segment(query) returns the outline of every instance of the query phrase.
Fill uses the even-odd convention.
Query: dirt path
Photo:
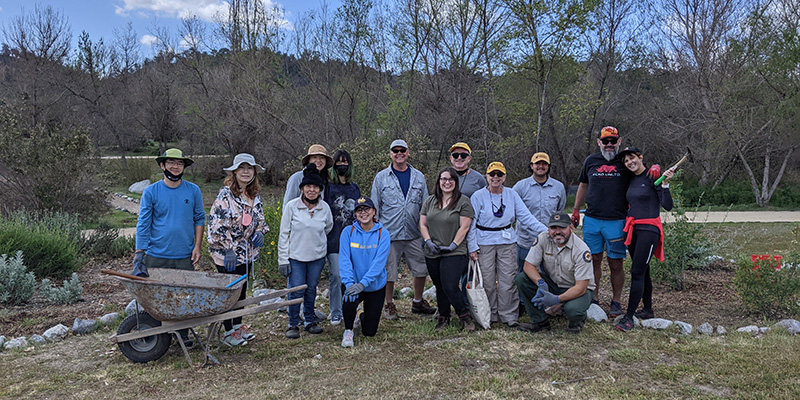
[[[692,212],[687,214],[691,222],[704,223],[733,222],[800,222],[800,211],[742,211],[720,212],[701,212]],[[665,222],[671,222],[675,220],[670,213],[662,213],[662,220]]]

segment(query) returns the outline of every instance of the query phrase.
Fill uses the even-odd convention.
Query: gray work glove
[[[131,275],[145,277],[150,277],[146,267],[143,263],[144,251],[136,251],[133,260],[134,268]]]
[[[364,284],[359,283],[355,283],[346,288],[346,289],[344,293],[345,296],[355,296],[362,292],[365,288]]]
[[[254,247],[255,247],[259,248],[263,246],[264,242],[264,234],[261,232],[255,232],[252,237],[251,241]]]
[[[445,247],[440,247],[440,251],[443,253],[448,253],[454,251],[458,246],[455,242],[451,242],[451,244]]]
[[[282,276],[287,277],[291,274],[292,269],[290,264],[286,263],[288,264],[283,264],[279,265],[279,271]]]
[[[237,263],[237,257],[234,249],[229,249],[225,251],[224,262],[224,267],[226,271],[230,272],[235,271]]]
[[[549,288],[547,284],[544,279],[539,279],[537,282],[537,287],[538,287],[536,295],[539,295],[539,292],[544,291],[549,291]]]
[[[537,294],[532,300],[533,304],[540,309],[545,309],[549,307],[560,303],[559,297],[546,290],[540,290]]]
[[[428,249],[428,250],[434,254],[439,254],[441,251],[440,247],[434,243],[433,243],[431,239],[427,239],[424,244]]]

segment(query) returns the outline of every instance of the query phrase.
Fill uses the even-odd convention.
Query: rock
[[[152,182],[148,179],[147,179],[140,181],[133,184],[129,186],[128,191],[132,193],[139,193],[139,194],[143,193],[144,189],[149,186]]]
[[[31,341],[32,341],[34,345],[41,345],[46,343],[47,341],[43,336],[36,334],[35,334],[31,337]]]
[[[676,320],[675,322],[674,320],[674,324],[679,326],[680,329],[682,334],[686,335],[690,335],[691,334],[693,330],[693,326],[691,324]]]
[[[775,326],[784,328],[788,330],[790,334],[800,334],[800,321],[793,319],[785,319],[776,323]]]
[[[434,301],[436,297],[436,288],[435,286],[431,286],[431,287],[423,292],[423,299],[430,301]]]
[[[6,337],[1,335],[0,336],[0,348],[2,348],[6,341]]]
[[[737,332],[752,333],[756,333],[760,332],[758,326],[754,325],[748,325],[750,326],[741,327],[737,329]]]
[[[411,296],[413,293],[413,289],[409,287],[404,287],[399,290],[400,297],[403,298],[411,297]]]
[[[330,289],[328,288],[329,289],[324,289],[326,290],[322,293],[322,297],[326,299],[329,299],[330,297]]]
[[[318,320],[320,320],[324,321],[328,319],[328,315],[321,311],[317,309],[315,309],[315,315]]]
[[[711,334],[715,331],[713,327],[710,323],[706,322],[701,325],[697,328],[697,330],[699,334],[704,334],[706,335]]]
[[[126,306],[125,311],[125,315],[127,316],[134,315],[137,311],[137,304],[138,306],[138,312],[145,312],[145,310],[140,306],[142,305],[138,305],[138,302],[134,299]]]
[[[718,325],[716,329],[716,333],[720,335],[723,335],[727,333],[726,329],[722,325]]]
[[[90,333],[95,329],[97,325],[97,321],[92,319],[84,320],[79,318],[75,318],[72,330],[74,335],[86,334]]]
[[[652,319],[645,320],[641,322],[641,326],[645,328],[649,328],[659,330],[663,330],[668,328],[673,325],[673,321],[668,320],[660,318],[650,318]]]
[[[26,348],[30,345],[29,344],[26,338],[26,337],[17,337],[19,338],[12,339],[5,342],[4,347],[6,349]]]
[[[760,327],[758,331],[761,334],[763,334],[767,332],[772,329],[769,327]]]
[[[119,313],[113,312],[102,316],[99,321],[104,325],[110,325],[117,321],[120,317]]]
[[[59,342],[67,336],[69,332],[68,328],[62,324],[57,325],[52,327],[45,331],[43,335],[45,339],[51,342]]]
[[[593,321],[597,322],[601,322],[608,321],[607,315],[599,305],[592,303],[587,311],[587,319]]]

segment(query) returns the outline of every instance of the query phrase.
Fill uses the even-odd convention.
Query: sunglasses
[[[493,171],[488,174],[488,175],[492,177],[503,177],[505,174],[499,171]]]
[[[396,154],[399,153],[406,153],[407,149],[405,148],[395,148],[391,149],[391,151]]]
[[[601,142],[606,145],[609,144],[615,144],[618,142],[618,138],[605,138],[601,139]]]
[[[452,155],[453,159],[457,159],[462,158],[462,159],[466,159],[471,155],[468,153],[459,153],[453,152],[455,153],[451,153],[451,157]]]

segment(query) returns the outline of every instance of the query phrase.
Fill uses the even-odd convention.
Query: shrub
[[[131,237],[121,236],[114,240],[111,246],[111,248],[107,255],[112,258],[120,258],[131,255],[135,249],[135,237]]]
[[[127,185],[147,179],[150,179],[152,174],[158,167],[153,158],[126,158],[124,166],[121,159],[105,161],[103,162],[109,166],[103,174],[103,178],[109,181]]]
[[[36,280],[33,273],[28,272],[23,262],[23,251],[16,251],[16,257],[8,258],[6,254],[0,255],[0,303],[13,305],[27,302],[34,294]]]
[[[745,306],[766,316],[775,317],[782,313],[800,314],[800,255],[794,254],[786,260],[781,269],[781,264],[771,260],[756,260],[743,258],[739,260],[737,270],[733,282]]]
[[[0,253],[11,253],[20,250],[24,253],[31,270],[38,277],[65,278],[79,269],[80,262],[78,258],[79,250],[80,230],[75,228],[73,217],[66,214],[54,213],[32,213],[27,215],[22,212],[18,212],[9,217],[0,219]]]
[[[263,208],[266,224],[269,226],[270,230],[265,236],[264,244],[260,251],[259,257],[254,266],[256,278],[265,280],[269,283],[277,283],[281,281],[285,283],[285,279],[278,273],[278,259],[277,248],[282,210],[281,200],[273,201],[268,204],[271,199],[264,199],[265,202]]]
[[[100,221],[96,229],[90,235],[84,235],[79,243],[79,247],[89,255],[93,256],[112,255],[113,251],[114,243],[119,237],[119,230],[112,227],[107,221]]]
[[[72,304],[81,299],[83,291],[77,273],[73,273],[71,279],[68,281],[64,279],[62,288],[55,288],[51,287],[50,279],[43,279],[41,283],[41,291],[44,296],[55,304],[65,305]]]

